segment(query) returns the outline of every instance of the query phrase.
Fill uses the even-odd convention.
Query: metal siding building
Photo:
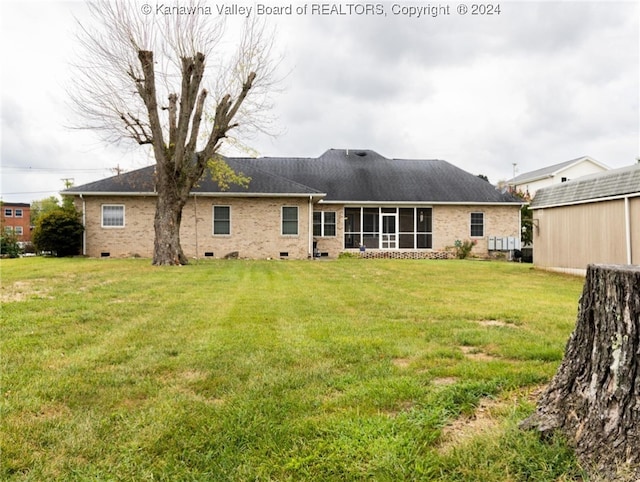
[[[583,274],[588,264],[596,263],[619,264],[640,264],[640,164],[578,179],[569,182],[541,189],[532,202],[534,229],[534,264],[541,268]]]

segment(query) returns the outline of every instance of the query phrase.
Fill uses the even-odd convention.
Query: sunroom
[[[419,206],[407,207],[362,206],[358,207],[344,207],[344,249],[350,249],[359,248],[389,250],[396,250],[400,249],[417,250],[421,249],[428,250],[433,248],[432,237],[432,208]]]

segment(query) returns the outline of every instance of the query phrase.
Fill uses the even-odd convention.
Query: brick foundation
[[[357,253],[363,258],[368,259],[450,259],[455,257],[451,252],[447,251],[366,251]]]

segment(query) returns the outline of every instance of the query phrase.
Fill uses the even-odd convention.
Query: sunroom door
[[[397,213],[381,213],[381,249],[397,249],[398,240],[397,227]]]

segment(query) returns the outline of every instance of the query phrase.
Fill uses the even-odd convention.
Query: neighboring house
[[[243,258],[277,258],[304,259],[314,256],[337,257],[341,252],[366,250],[366,256],[425,258],[447,257],[456,240],[476,240],[473,255],[488,256],[488,237],[519,238],[521,202],[510,195],[499,192],[489,183],[444,161],[388,159],[370,150],[330,150],[317,158],[226,158],[230,167],[252,178],[248,188],[234,186],[224,192],[205,174],[182,212],[181,243],[187,257],[222,257],[235,251]],[[75,197],[75,203],[82,210],[85,229],[84,253],[89,256],[152,256],[154,238],[153,223],[155,205],[154,166],[65,190],[62,194]]]
[[[607,171],[609,168],[603,164],[587,156],[553,165],[533,171],[521,174],[510,180],[507,183],[514,191],[522,193],[533,199],[538,189],[565,182],[580,177]]]
[[[534,264],[543,268],[583,274],[590,263],[618,264],[640,264],[640,164],[585,177],[539,190],[532,203],[534,230]]]
[[[30,207],[30,204],[24,203],[14,203],[2,202],[1,204],[2,210],[0,220],[1,229],[6,232],[15,234],[18,242],[26,243],[31,241]]]

